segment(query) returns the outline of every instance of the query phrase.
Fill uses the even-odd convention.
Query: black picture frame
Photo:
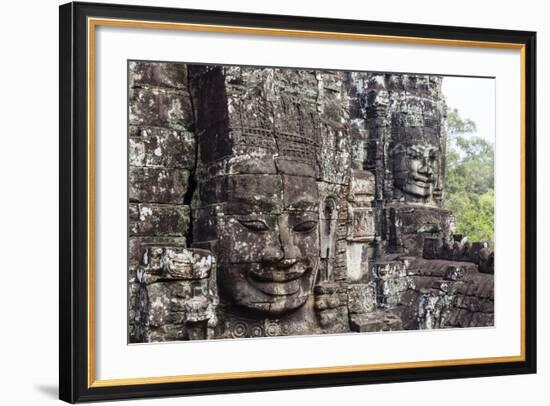
[[[60,334],[59,351],[60,355],[59,398],[72,403],[77,402],[135,398],[258,391],[442,379],[536,373],[536,36],[534,32],[365,21],[254,14],[183,9],[86,3],[75,2],[60,6],[60,31],[59,38],[60,60],[60,142],[59,178],[60,184],[60,241],[59,298]],[[525,239],[524,262],[524,359],[511,362],[481,363],[346,372],[320,373],[266,377],[235,378],[180,382],[168,382],[94,386],[90,381],[89,326],[88,304],[90,292],[86,270],[89,264],[88,241],[88,207],[89,203],[87,162],[88,88],[87,20],[91,17],[101,18],[265,28],[279,30],[292,30],[462,41],[518,44],[524,51],[524,186],[523,190]]]

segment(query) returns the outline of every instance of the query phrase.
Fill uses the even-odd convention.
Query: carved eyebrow
[[[420,154],[421,153],[422,153],[426,150],[423,147],[415,145],[409,147],[409,151]]]
[[[319,201],[314,201],[302,199],[299,200],[294,202],[289,202],[286,206],[289,208],[294,209],[292,210],[314,211],[318,210],[319,205]]]
[[[319,220],[319,216],[317,211],[305,211],[301,210],[303,211],[291,211],[289,212],[290,216],[289,217],[290,221],[294,223],[298,222],[307,221],[317,221]]]
[[[281,196],[279,195],[280,191],[275,191],[274,193],[269,195],[261,194],[249,194],[233,195],[228,197],[228,201],[234,203],[239,203],[243,205],[253,206],[270,207],[276,207],[281,205]]]
[[[432,146],[414,145],[409,147],[409,151],[411,151],[415,153],[422,154],[427,153],[431,154],[436,152],[437,150],[436,148]]]
[[[241,200],[240,201],[226,202],[225,208],[226,214],[234,214],[249,215],[253,213],[262,214],[268,214],[281,207],[281,205],[274,202],[264,202],[256,201],[258,202],[245,201]]]

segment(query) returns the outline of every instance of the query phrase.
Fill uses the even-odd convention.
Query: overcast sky
[[[446,76],[443,78],[442,91],[446,98],[449,111],[454,108],[458,109],[459,113],[462,118],[469,118],[475,122],[477,127],[477,135],[495,143],[495,79],[483,78],[459,77],[452,77]]]

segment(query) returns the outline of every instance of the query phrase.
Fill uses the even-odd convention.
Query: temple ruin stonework
[[[129,62],[129,152],[128,187],[129,248],[128,331],[130,343],[183,340],[260,337],[292,335],[493,326],[494,320],[493,256],[484,242],[468,242],[453,233],[453,214],[442,207],[445,196],[446,108],[439,76],[165,63],[133,61]]]

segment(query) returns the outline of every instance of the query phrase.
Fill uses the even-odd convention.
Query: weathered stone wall
[[[442,77],[370,73],[131,62],[129,66],[129,333],[131,342],[396,330],[405,329],[488,326],[493,324],[493,257],[481,243],[463,244],[452,232],[452,213],[441,208],[444,191],[446,137],[444,127],[446,109],[441,90]]]
[[[181,331],[172,323],[165,324],[164,320],[147,310],[151,302],[159,299],[170,301],[171,297],[166,290],[172,289],[174,283],[151,282],[147,288],[137,280],[137,272],[148,247],[185,247],[190,224],[189,191],[190,180],[195,166],[195,137],[193,132],[193,116],[187,83],[187,66],[183,64],[152,63],[131,61],[129,65],[128,162],[129,271],[129,342],[136,342],[182,338]],[[162,295],[152,291],[162,291]]]
[[[393,257],[392,259],[380,260],[370,269],[376,286],[376,300],[378,311],[399,320],[398,329],[424,329],[458,327],[480,327],[493,325],[494,288],[492,275],[480,273],[475,263],[443,260],[428,260],[416,257]],[[368,323],[361,331],[376,331]],[[380,317],[369,314],[366,319],[370,321]]]

